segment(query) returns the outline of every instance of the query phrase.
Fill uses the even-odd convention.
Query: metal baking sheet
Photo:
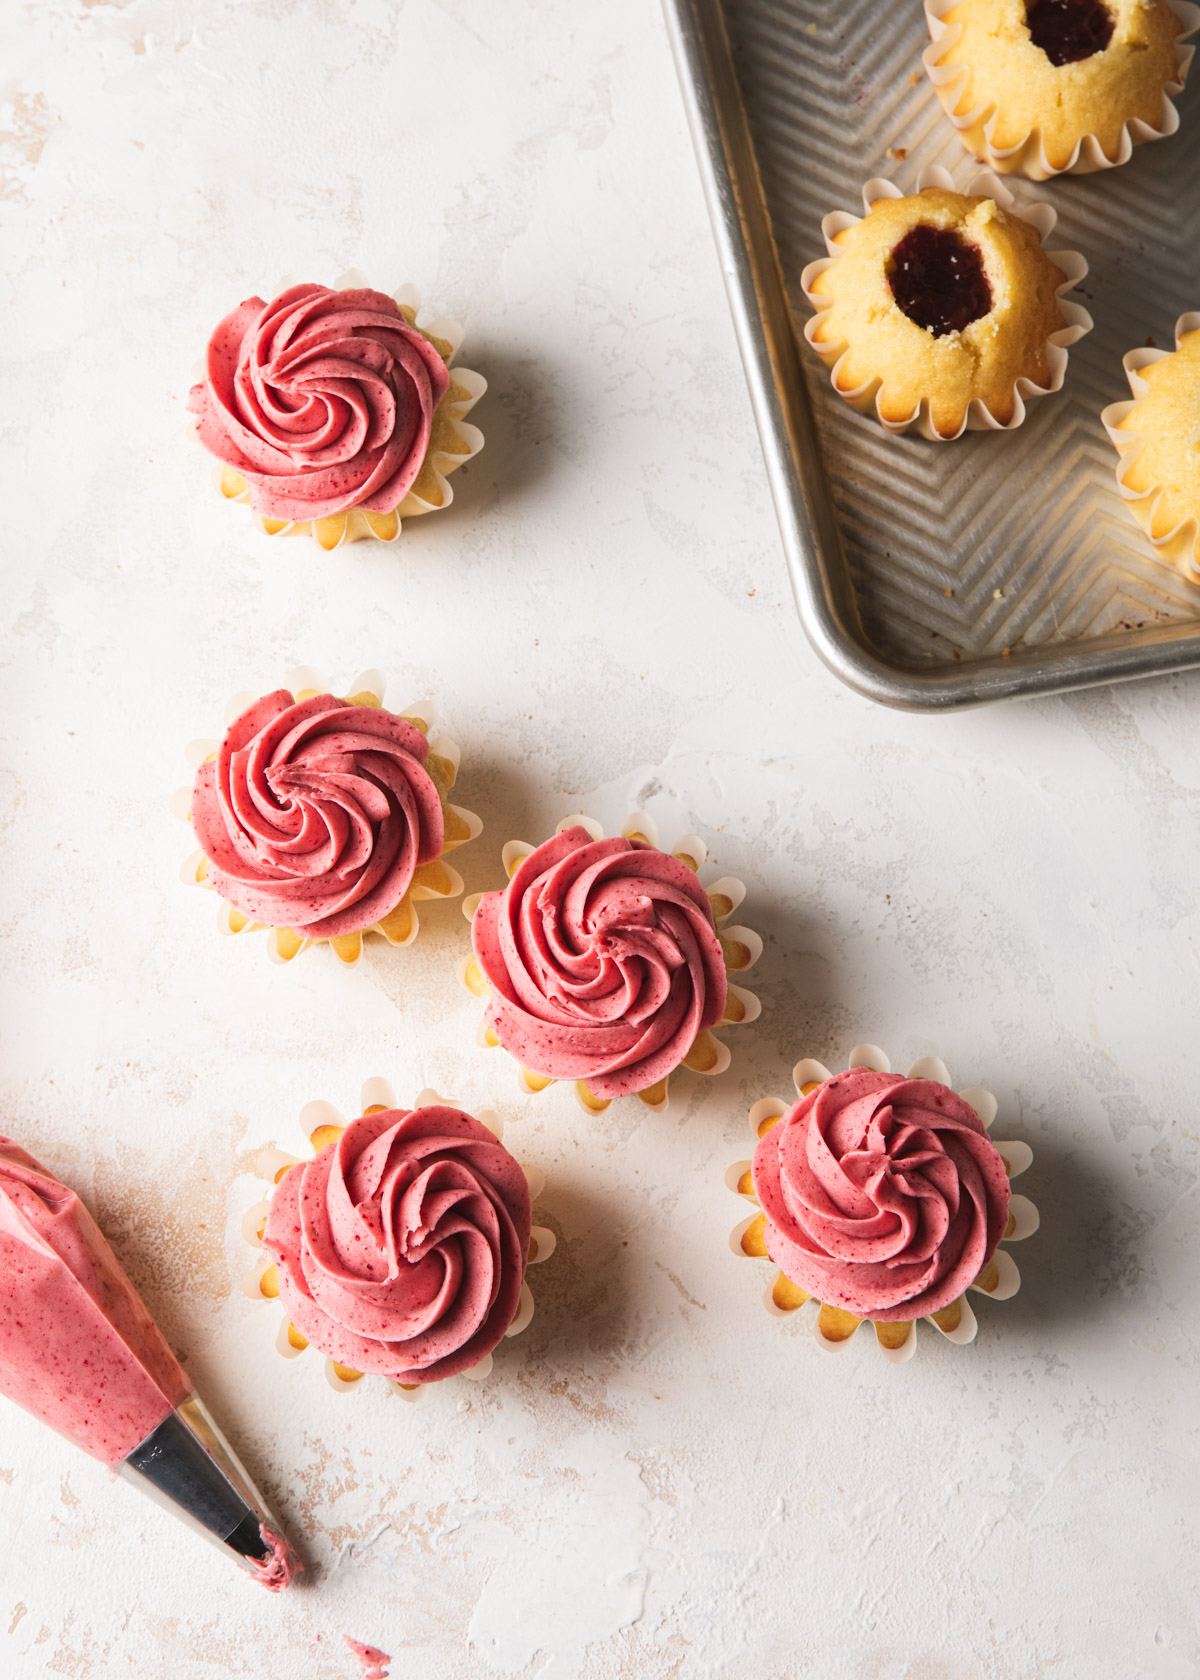
[[[1200,129],[1195,76],[1178,102],[1184,122],[1176,138],[1142,147],[1124,168],[1042,184],[1009,181],[1018,200],[1046,198],[1060,213],[1050,247],[1080,249],[1092,267],[1077,293],[1095,319],[1095,330],[1072,350],[1065,390],[1030,406],[1028,421],[1014,433],[970,435],[948,446],[893,436],[851,411],[832,390],[826,368],[798,337],[809,311],[799,284],[804,263],[824,254],[819,222],[832,208],[861,212],[861,186],[880,174],[911,190],[924,166],[942,163],[962,186],[978,171],[944,116],[919,62],[927,34],[918,0],[664,0],[802,624],[821,659],[853,689],[881,703],[914,710],[941,710],[1180,670],[1200,664],[1200,590],[1160,564],[1117,495],[1114,453],[1099,421],[1102,407],[1129,395],[1120,358],[1148,340],[1168,348],[1178,314],[1200,307]]]

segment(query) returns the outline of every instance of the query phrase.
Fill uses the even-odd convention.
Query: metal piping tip
[[[282,1591],[303,1568],[282,1534],[282,1530],[198,1395],[193,1394],[158,1426],[120,1465],[119,1473],[202,1536],[231,1554],[235,1561],[270,1591]]]

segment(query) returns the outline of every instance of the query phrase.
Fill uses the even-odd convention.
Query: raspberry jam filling
[[[1114,19],[1107,5],[1101,0],[1026,0],[1026,21],[1032,41],[1056,67],[1084,60],[1107,49],[1114,32]]]
[[[956,231],[923,224],[913,228],[892,250],[887,274],[896,303],[909,320],[939,337],[961,330],[991,311],[992,293],[979,247],[963,239]]]

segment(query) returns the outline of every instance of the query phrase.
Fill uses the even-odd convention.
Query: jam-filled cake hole
[[[988,314],[992,306],[992,292],[979,247],[963,238],[956,230],[922,224],[915,227],[893,248],[888,265],[888,277],[896,304],[911,321],[938,337],[963,330],[972,322]]]
[[[1103,0],[1026,0],[1026,22],[1032,41],[1056,67],[1081,61],[1104,51],[1110,44],[1115,28],[1114,16]]]

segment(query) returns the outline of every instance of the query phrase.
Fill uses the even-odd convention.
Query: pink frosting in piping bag
[[[188,1397],[192,1386],[84,1204],[12,1140],[0,1135],[0,1391],[95,1458],[112,1467],[118,1464]]]
[[[289,288],[269,303],[253,296],[220,322],[208,345],[205,380],[191,389],[188,407],[198,418],[198,436],[207,450],[246,479],[252,511],[272,520],[299,521],[322,518],[357,507],[376,512],[394,511],[413,485],[429,448],[433,414],[449,387],[448,369],[431,343],[407,322],[393,298],[369,289],[339,291],[307,283]]]
[[[483,895],[472,921],[474,955],[492,991],[485,1016],[503,1047],[532,1072],[551,1079],[583,1079],[601,1100],[631,1094],[655,1084],[679,1066],[700,1031],[720,1021],[726,1004],[727,978],[711,906],[694,873],[675,858],[643,842],[619,838],[595,840],[580,826],[553,837],[524,858],[506,889]]]
[[[246,1476],[81,1199],[13,1141],[0,1135],[0,1392],[144,1491],[219,1546],[271,1592],[283,1591],[303,1568]]]
[[[486,1127],[463,1111],[441,1105],[409,1111],[391,1110],[357,1118],[312,1161],[291,1168],[274,1193],[261,1242],[277,1262],[281,1299],[295,1327],[323,1353],[352,1369],[415,1383],[439,1381],[476,1365],[498,1344],[517,1312],[529,1248],[531,1217],[529,1189],[520,1165]]]
[[[210,867],[209,879],[221,896],[258,923],[293,928],[309,937],[328,938],[364,930],[395,909],[407,891],[417,867],[441,855],[445,824],[437,790],[424,766],[429,743],[410,722],[381,709],[354,706],[325,693],[296,704],[290,691],[279,690],[254,702],[227,730],[215,760],[199,766],[194,785],[190,819]]]
[[[874,1321],[906,1321],[941,1310],[962,1294],[989,1261],[1006,1227],[1011,1192],[1004,1164],[973,1108],[939,1082],[899,1077],[859,1067],[828,1080],[800,1101],[759,1141],[753,1160],[753,1188],[766,1216],[765,1241],[769,1256],[789,1279],[823,1302]]]

